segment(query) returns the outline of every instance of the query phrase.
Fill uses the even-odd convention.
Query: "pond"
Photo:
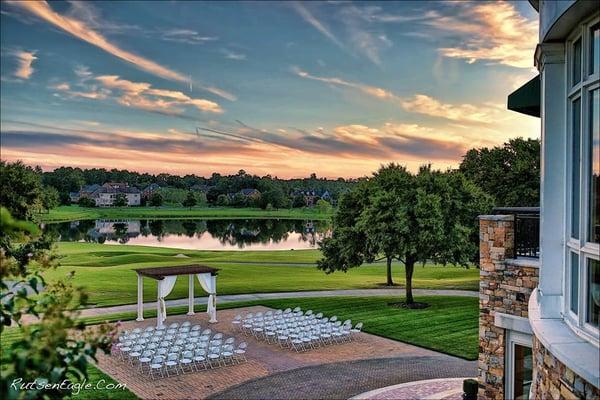
[[[329,223],[324,221],[269,219],[209,220],[192,219],[180,220],[116,220],[100,219],[48,224],[42,227],[60,241],[152,246],[196,250],[276,250],[309,249],[317,248],[319,243],[330,231]]]

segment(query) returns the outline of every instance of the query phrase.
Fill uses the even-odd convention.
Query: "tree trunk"
[[[406,286],[406,304],[410,305],[414,303],[414,300],[412,290],[412,280],[414,269],[415,261],[408,257],[405,264]]]
[[[387,285],[389,286],[393,286],[392,271],[392,257],[387,257]]]

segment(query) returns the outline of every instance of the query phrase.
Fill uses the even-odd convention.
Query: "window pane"
[[[574,42],[573,49],[573,64],[572,62],[573,70],[573,86],[581,81],[581,63],[582,49],[581,38]]]
[[[577,99],[573,102],[572,109],[572,138],[571,143],[572,149],[571,172],[572,189],[571,194],[571,237],[578,239],[579,237],[579,228],[580,192],[581,188],[580,181],[580,140],[581,134],[580,132],[581,100]]]
[[[590,34],[591,38],[590,45],[590,65],[589,69],[591,74],[599,72],[600,68],[600,25],[597,25],[593,27],[592,26]]]
[[[600,243],[600,90],[597,89],[590,93],[590,148],[591,152],[590,159],[590,188],[589,209],[588,240],[591,242]]]
[[[520,400],[525,400],[529,398],[529,393],[532,381],[532,352],[531,348],[515,344],[514,351],[514,398]]]
[[[579,258],[577,253],[571,253],[570,268],[571,272],[570,275],[570,310],[576,314],[578,313],[579,285]]]
[[[591,259],[588,259],[588,285],[587,316],[586,321],[597,327],[599,324],[600,304],[600,261]]]

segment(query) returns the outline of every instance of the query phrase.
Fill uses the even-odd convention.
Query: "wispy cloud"
[[[502,108],[493,105],[485,104],[471,105],[473,104],[456,104],[446,103],[425,94],[416,94],[411,97],[406,97],[400,96],[389,90],[383,88],[350,81],[335,77],[322,77],[313,75],[296,67],[292,67],[292,71],[300,77],[332,85],[352,88],[377,99],[394,103],[406,111],[416,113],[467,123],[492,123],[500,119],[499,115],[503,112]]]
[[[290,3],[292,7],[302,18],[306,22],[312,26],[332,42],[340,48],[344,48],[344,46],[340,40],[333,34],[331,30],[327,27],[308,10],[303,3],[299,2]]]
[[[439,100],[427,95],[421,94],[417,94],[410,98],[401,100],[401,105],[406,111],[463,122],[488,123],[492,123],[500,118],[500,114],[504,111],[502,108],[490,105],[482,104],[475,105],[471,104],[456,104],[444,103]]]
[[[238,61],[242,61],[246,60],[247,56],[245,54],[239,53],[226,49],[221,49],[222,53],[223,53],[225,58]]]
[[[64,82],[55,84],[49,86],[50,89],[63,93],[68,96],[76,98],[76,97],[95,100],[102,100],[107,98],[110,94],[109,90],[92,85],[84,90],[73,89],[70,84]]]
[[[26,80],[30,78],[34,71],[34,69],[32,66],[33,62],[38,59],[35,51],[15,50],[17,51],[12,52],[17,61],[17,67],[13,74],[18,79]]]
[[[359,90],[364,93],[377,98],[387,100],[399,100],[399,97],[390,91],[382,88],[345,80],[337,77],[322,77],[313,75],[297,67],[292,67],[292,72],[293,72],[300,77],[329,84],[348,87]]]
[[[132,64],[142,70],[165,79],[175,81],[188,83],[190,78],[180,73],[144,57],[127,50],[123,49],[116,44],[111,42],[103,35],[89,26],[85,21],[69,16],[60,14],[54,11],[46,1],[15,1],[11,0],[6,3],[27,11],[50,24],[76,37],[105,51],[110,54]],[[196,86],[229,100],[235,100],[236,96],[221,89],[196,83]]]
[[[533,64],[532,53],[537,43],[537,22],[526,18],[519,13],[514,4],[507,2],[482,2],[475,4],[463,4],[457,3],[461,11],[455,15],[445,15],[427,20],[426,24],[440,31],[453,36],[459,35],[460,39],[456,45],[439,48],[440,53],[448,57],[464,59],[470,64],[480,60],[522,68],[530,68]]]
[[[223,111],[219,104],[209,100],[196,98],[192,98],[179,91],[166,90],[153,88],[151,84],[142,82],[135,82],[123,79],[115,75],[105,75],[94,78],[99,82],[107,89],[119,91],[121,94],[117,101],[121,104],[126,106],[150,111],[159,110],[167,113],[180,114],[184,111],[181,106],[191,106],[203,112],[218,113],[222,113]]]
[[[393,43],[381,29],[378,25],[373,23],[373,19],[369,17],[369,7],[362,8],[352,5],[342,7],[339,12],[340,19],[344,26],[349,40],[353,48],[365,56],[372,62],[377,65],[381,65],[382,62],[380,54],[383,50],[391,47]]]
[[[80,78],[75,84],[76,90],[68,82],[60,82],[49,86],[50,89],[55,90],[70,97],[79,97],[89,99],[101,100],[111,97],[120,104],[124,106],[167,115],[180,115],[189,107],[204,112],[221,114],[223,110],[218,103],[205,99],[191,97],[180,91],[154,88],[150,83],[132,81],[123,79],[116,75],[107,75],[95,76],[85,67],[80,66],[75,69],[76,75]]]
[[[187,44],[194,45],[204,44],[210,42],[218,40],[219,37],[202,35],[195,30],[187,29],[169,29],[164,31],[163,31],[161,36],[162,40]]]

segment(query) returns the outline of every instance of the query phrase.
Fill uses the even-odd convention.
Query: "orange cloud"
[[[30,78],[34,71],[32,67],[33,62],[37,59],[35,52],[31,52],[19,50],[12,53],[17,59],[18,65],[16,71],[12,74],[17,78],[26,80]]]
[[[483,105],[461,104],[455,104],[443,103],[432,97],[421,94],[416,94],[412,98],[400,100],[402,107],[407,111],[437,117],[445,118],[451,120],[464,122],[491,123],[498,121],[500,114],[505,111],[499,108]]]
[[[223,109],[216,103],[212,101],[204,99],[192,98],[179,91],[175,91],[152,88],[151,84],[143,82],[134,82],[123,79],[115,75],[96,76],[95,80],[99,82],[106,88],[110,90],[118,90],[123,92],[117,101],[121,104],[130,107],[153,111],[157,109],[176,114],[181,113],[182,109],[177,106],[189,105],[203,112],[222,113]]]
[[[453,35],[457,33],[464,34],[464,42],[460,45],[438,49],[446,57],[466,59],[468,63],[473,63],[479,60],[484,60],[520,68],[530,68],[533,64],[532,54],[538,39],[538,28],[537,21],[528,19],[520,15],[513,4],[506,2],[482,2],[477,4],[469,3],[465,6],[459,16],[443,16],[429,20],[425,23]]]

